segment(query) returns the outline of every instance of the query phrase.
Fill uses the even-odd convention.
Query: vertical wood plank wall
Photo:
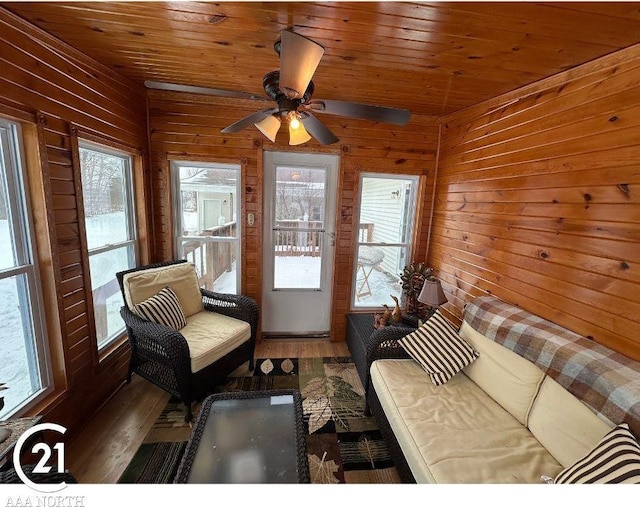
[[[490,293],[632,357],[640,360],[640,44],[538,83],[444,118],[429,261],[435,267],[451,303],[446,307],[458,320],[465,302],[478,295]]]
[[[11,112],[19,112],[38,121],[41,166],[51,240],[52,263],[47,268],[55,271],[54,276],[58,301],[45,301],[45,306],[57,309],[61,329],[58,340],[62,339],[63,378],[58,384],[56,394],[58,402],[45,413],[45,418],[67,426],[71,433],[86,422],[83,417],[92,414],[126,378],[129,352],[126,342],[97,366],[92,359],[92,349],[96,343],[90,338],[85,293],[83,268],[70,139],[73,125],[106,141],[116,142],[143,151],[147,145],[144,89],[126,80],[94,61],[0,8],[0,114],[12,116]]]
[[[256,215],[255,226],[249,227],[245,222],[243,292],[260,301],[262,288],[262,152],[267,149],[290,150],[286,128],[282,127],[274,144],[262,139],[262,135],[253,127],[236,134],[226,135],[219,133],[222,128],[264,107],[263,103],[154,91],[149,91],[152,164],[153,206],[156,236],[155,249],[158,261],[173,258],[169,170],[169,159],[178,159],[240,163],[246,160],[246,179],[244,186],[245,211]],[[295,150],[340,154],[339,196],[337,202],[337,222],[333,303],[332,340],[344,341],[351,293],[359,171],[424,175],[425,198],[421,201],[421,223],[427,222],[430,213],[438,127],[436,118],[415,116],[405,128],[322,115],[321,119],[340,139],[339,145],[323,147],[312,141]],[[427,227],[419,227],[415,258],[426,260]]]

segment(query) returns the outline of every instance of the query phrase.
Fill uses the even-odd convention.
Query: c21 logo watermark
[[[64,481],[60,483],[50,483],[44,484],[34,483],[24,472],[22,468],[21,459],[22,449],[26,441],[33,435],[45,431],[53,431],[63,434],[66,432],[66,427],[53,423],[42,423],[34,426],[21,435],[17,442],[13,451],[13,460],[15,471],[24,484],[37,491],[45,493],[53,493],[63,489],[68,486]],[[42,454],[38,462],[31,473],[36,474],[45,474],[50,473],[53,467],[47,464],[53,454],[52,449],[56,451],[57,459],[56,468],[58,473],[64,473],[65,469],[64,462],[64,442],[58,442],[52,446],[44,442],[38,442],[31,447],[31,454]]]

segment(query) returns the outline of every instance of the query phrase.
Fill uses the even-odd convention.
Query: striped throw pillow
[[[186,326],[186,318],[176,293],[168,286],[164,286],[157,294],[134,306],[133,312],[144,319],[168,326],[178,330]]]
[[[558,484],[586,484],[590,483],[607,484],[619,483],[640,484],[640,445],[630,430],[628,424],[622,423],[607,433],[594,449],[584,457],[558,474],[554,482]]]
[[[460,337],[452,326],[438,309],[423,325],[413,332],[398,340],[400,344],[411,357],[418,362],[428,374],[433,384],[437,386],[443,385],[467,365],[472,363],[480,355],[469,344]]]

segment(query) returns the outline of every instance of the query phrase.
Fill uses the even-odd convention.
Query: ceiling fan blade
[[[352,118],[369,120],[399,125],[407,125],[411,114],[409,110],[384,107],[350,102],[331,100],[312,100],[303,106],[315,112],[323,113]]]
[[[266,101],[268,101],[268,98],[248,93],[243,92],[211,88],[162,82],[150,81],[145,81],[146,88],[153,89],[191,93],[243,99]]]
[[[280,72],[279,81],[281,91],[290,99],[301,98],[307,88],[324,53],[324,48],[320,45],[310,39],[285,29],[281,34],[280,53]]]
[[[250,115],[236,122],[221,130],[222,133],[235,133],[240,131],[249,126],[259,122],[269,115],[277,112],[277,108],[269,108],[257,112]]]
[[[339,140],[327,127],[314,116],[308,112],[300,113],[300,120],[309,134],[315,138],[321,145],[329,145],[338,142]]]

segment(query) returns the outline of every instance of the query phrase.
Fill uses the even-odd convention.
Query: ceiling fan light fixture
[[[289,127],[289,145],[298,145],[303,144],[311,140],[311,136],[307,132],[302,123],[299,123],[299,127],[294,129],[290,122]]]
[[[254,124],[259,131],[272,142],[274,142],[281,125],[281,120],[272,114],[267,116],[262,120]]]

